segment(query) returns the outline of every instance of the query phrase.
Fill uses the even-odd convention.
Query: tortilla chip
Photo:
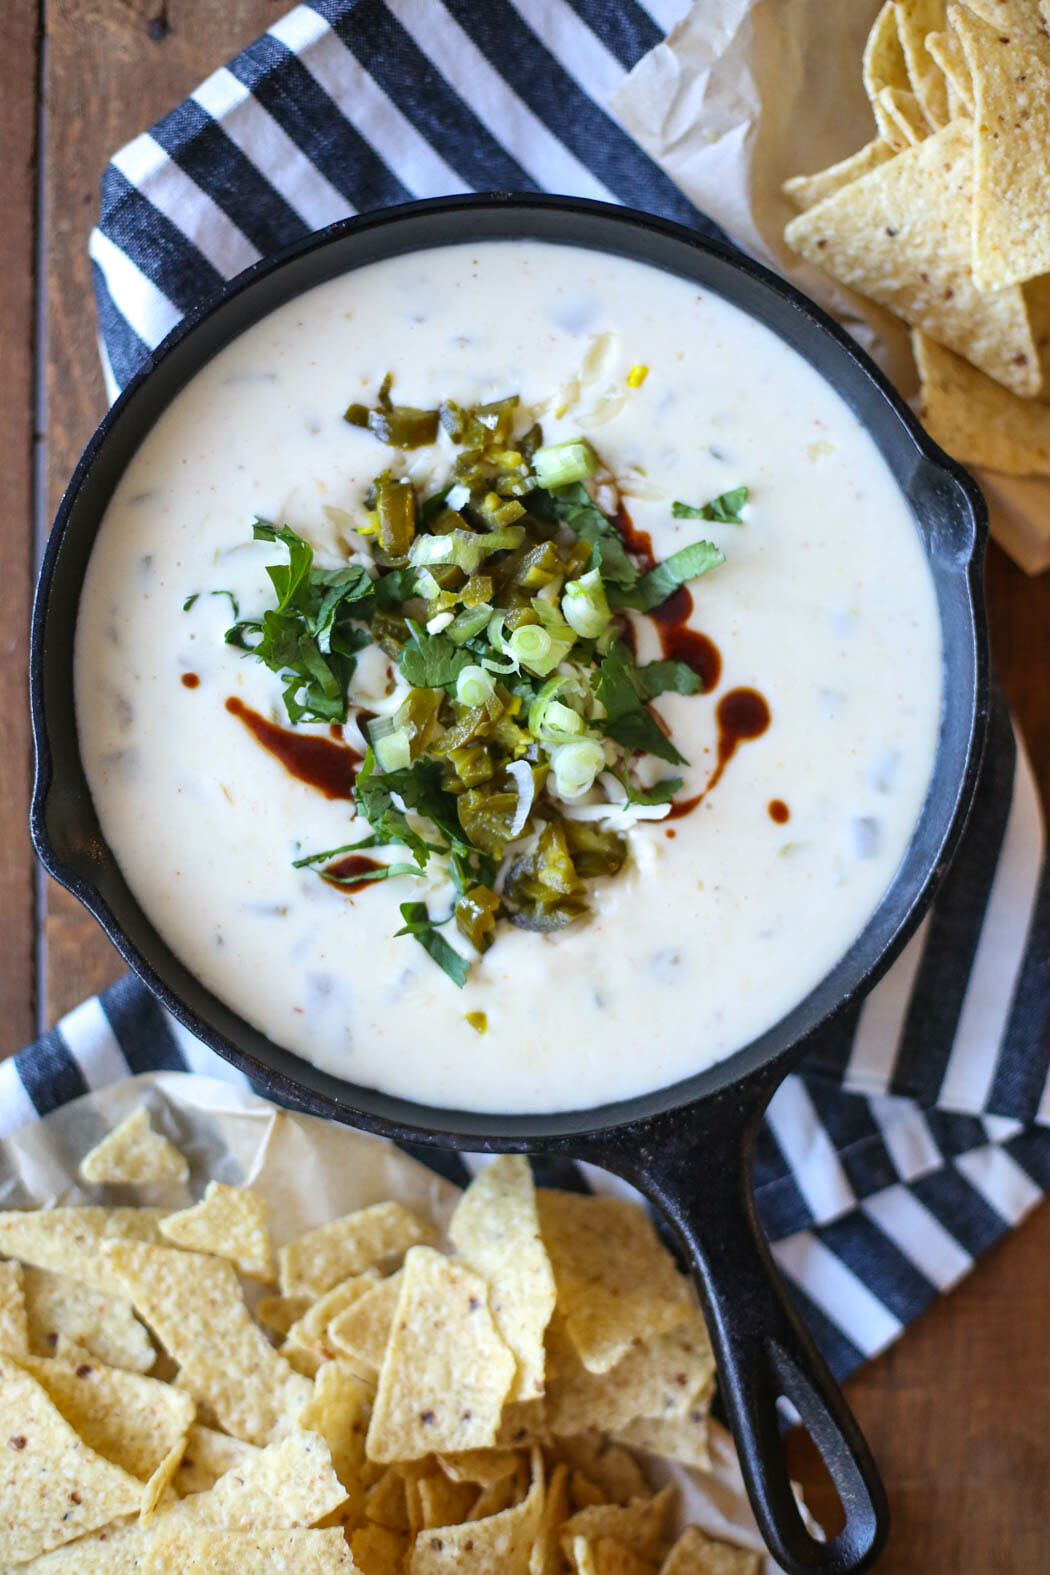
[[[451,1481],[444,1474],[419,1481],[418,1488],[422,1517],[422,1529],[430,1529],[464,1523],[477,1498],[477,1489],[472,1483]]]
[[[187,1433],[185,1448],[174,1478],[174,1487],[181,1497],[206,1492],[228,1471],[242,1465],[248,1458],[257,1452],[254,1446],[193,1422]]]
[[[29,1342],[26,1307],[24,1293],[24,1270],[18,1262],[0,1262],[0,1353],[17,1356],[28,1354]]]
[[[1042,380],[1037,353],[1022,291],[1016,286],[993,292],[979,292],[973,282],[971,262],[972,123],[959,119],[789,222],[784,234],[789,245],[846,284],[880,302],[1021,395],[1037,394]]]
[[[372,1270],[366,1270],[363,1274],[350,1277],[335,1286],[316,1301],[289,1329],[283,1354],[290,1356],[289,1347],[299,1346],[315,1353],[319,1360],[331,1360],[339,1353],[328,1337],[328,1327],[335,1318],[370,1292],[380,1283],[379,1276]]]
[[[713,1467],[710,1452],[709,1409],[712,1389],[683,1415],[669,1418],[635,1418],[618,1431],[616,1437],[631,1449],[648,1453],[663,1459],[669,1459],[700,1470],[709,1470]]]
[[[102,1240],[119,1239],[160,1242],[158,1226],[165,1213],[160,1209],[117,1208],[87,1206],[36,1210],[18,1210],[0,1213],[0,1255],[106,1289],[113,1289],[99,1258],[99,1245]]]
[[[953,8],[953,20],[971,71],[975,103],[974,195],[972,232],[974,280],[980,290],[996,290],[1050,272],[1050,67],[1020,40],[990,26],[959,8]]]
[[[625,1505],[635,1499],[651,1496],[652,1490],[633,1455],[626,1449],[615,1443],[608,1443],[587,1467],[588,1476],[603,1493],[606,1502]]]
[[[478,1175],[465,1192],[449,1224],[449,1234],[465,1262],[488,1282],[491,1310],[501,1336],[516,1358],[518,1368],[508,1397],[509,1401],[528,1400],[544,1392],[544,1333],[554,1308],[556,1296],[553,1270],[541,1236],[531,1167],[524,1156],[502,1155]]]
[[[185,1182],[189,1174],[188,1162],[175,1145],[152,1128],[148,1108],[141,1104],[84,1157],[79,1168],[80,1179],[89,1184],[118,1183],[134,1184],[167,1181]]]
[[[548,1484],[539,1527],[531,1556],[530,1575],[561,1575],[564,1565],[560,1539],[561,1526],[569,1516],[568,1487],[568,1466],[559,1462],[554,1468]]]
[[[0,1510],[0,1560],[4,1564],[19,1564],[122,1516],[139,1510],[143,1495],[143,1483],[95,1452],[82,1440],[33,1377],[9,1358],[0,1357]]]
[[[230,1186],[213,1181],[208,1183],[203,1199],[193,1207],[170,1215],[160,1225],[161,1235],[174,1244],[191,1250],[217,1255],[232,1261],[241,1274],[271,1284],[277,1277],[268,1226],[265,1199],[247,1188]]]
[[[878,102],[888,118],[898,130],[901,140],[898,146],[910,146],[922,141],[929,133],[930,128],[917,96],[912,91],[886,87],[880,91]]]
[[[894,156],[895,148],[878,136],[853,154],[826,169],[813,174],[793,177],[784,182],[781,189],[788,196],[799,211],[803,212]]]
[[[166,1462],[171,1450],[184,1440],[195,1415],[192,1399],[179,1390],[148,1377],[95,1363],[70,1367],[61,1362],[27,1356],[20,1364],[41,1386],[51,1401],[90,1449],[146,1484]]]
[[[299,1425],[318,1433],[329,1445],[333,1467],[344,1488],[349,1490],[356,1482],[357,1474],[365,1459],[365,1440],[373,1395],[371,1388],[355,1375],[346,1361],[334,1360],[323,1363],[315,1380],[313,1394],[298,1417]]]
[[[292,1370],[250,1318],[234,1269],[225,1259],[141,1243],[109,1241],[101,1245],[102,1264],[132,1300],[180,1368],[179,1382],[189,1393],[212,1408],[225,1430],[250,1443],[266,1444],[294,1417],[310,1397],[310,1383]]]
[[[764,1561],[760,1554],[711,1538],[695,1526],[689,1526],[681,1534],[660,1568],[659,1575],[760,1575]]]
[[[220,1575],[289,1575],[350,1575],[355,1567],[341,1529],[234,1532],[174,1523],[157,1527],[154,1538],[143,1551],[140,1575]]]
[[[947,85],[943,72],[927,50],[925,42],[927,34],[946,27],[946,0],[895,0],[897,28],[911,87],[923,111],[929,130],[936,130],[948,123],[949,117]]]
[[[494,1444],[503,1404],[515,1374],[515,1359],[499,1335],[487,1302],[487,1287],[480,1277],[430,1248],[412,1247],[407,1254],[391,1333],[383,1360],[367,1440],[368,1456],[377,1461],[416,1459],[432,1452],[452,1452]]]
[[[185,1520],[217,1526],[229,1530],[247,1531],[262,1527],[275,1529],[309,1526],[331,1514],[345,1501],[346,1494],[334,1471],[328,1444],[317,1432],[298,1430],[254,1453],[232,1467],[208,1491],[183,1499],[172,1513]]]
[[[549,1432],[547,1425],[545,1403],[542,1399],[505,1404],[496,1443],[497,1448],[519,1449],[533,1444],[546,1442]]]
[[[554,1269],[558,1311],[585,1367],[592,1372],[607,1372],[638,1340],[648,1340],[682,1322],[693,1310],[686,1281],[680,1276],[669,1253],[659,1241],[647,1213],[637,1205],[622,1199],[539,1189],[537,1196],[542,1234]]]
[[[966,8],[999,32],[1026,44],[1046,56],[1050,53],[1050,26],[1044,11],[1030,0],[966,0]],[[948,14],[954,22],[959,6],[952,6]]]
[[[542,1454],[534,1448],[531,1462],[532,1480],[528,1495],[522,1502],[492,1517],[420,1533],[415,1540],[408,1563],[409,1575],[459,1575],[467,1569],[471,1575],[529,1575],[531,1550],[542,1528],[545,1492]]]
[[[307,1312],[313,1303],[312,1298],[304,1296],[287,1297],[280,1295],[269,1295],[261,1298],[255,1310],[257,1318],[264,1324],[282,1336]]]
[[[25,1269],[24,1287],[30,1351],[37,1356],[58,1356],[73,1345],[106,1365],[142,1373],[153,1370],[157,1353],[146,1328],[136,1319],[130,1299],[107,1292],[90,1283],[30,1266]]]
[[[381,1367],[389,1338],[402,1281],[402,1271],[398,1271],[361,1297],[329,1323],[327,1337],[333,1345],[346,1354],[363,1377],[376,1377]]]
[[[351,1532],[350,1544],[355,1566],[365,1575],[401,1575],[409,1541],[407,1533],[395,1533],[372,1522]]]
[[[391,1201],[376,1204],[320,1226],[286,1244],[279,1252],[280,1288],[284,1295],[303,1294],[318,1298],[338,1283],[373,1266],[401,1258],[410,1246],[430,1240],[434,1234],[433,1229],[398,1203]]]
[[[881,138],[897,151],[904,143],[895,123],[889,119],[879,101],[879,95],[885,86],[907,91],[910,85],[905,58],[898,31],[896,14],[892,0],[886,0],[877,15],[866,42],[862,65],[863,82]]]
[[[945,77],[948,90],[950,119],[962,114],[972,117],[974,105],[970,72],[959,38],[953,27],[949,26],[941,30],[929,33],[925,40],[925,48]]]
[[[487,1485],[478,1493],[467,1518],[472,1521],[484,1519],[494,1516],[519,1503],[525,1497],[516,1472],[515,1475]]]
[[[558,1323],[550,1331],[548,1347],[552,1369],[547,1400],[547,1415],[553,1433],[571,1435],[593,1428],[616,1432],[634,1417],[674,1417],[683,1415],[710,1386],[716,1368],[703,1317],[694,1308],[682,1323],[649,1341],[636,1343],[615,1367],[605,1374],[589,1373],[580,1362],[571,1343]]]
[[[613,1539],[602,1538],[592,1547],[592,1556],[595,1575],[656,1575],[656,1564],[642,1559],[628,1548]]]
[[[921,380],[921,419],[935,441],[962,464],[988,468],[1009,475],[1050,475],[1050,405],[1036,400],[1022,400],[918,331],[913,331],[913,346]]]
[[[409,1523],[404,1479],[395,1467],[389,1467],[377,1482],[369,1488],[365,1499],[364,1516],[374,1523],[395,1531],[409,1531]]]
[[[633,1502],[627,1506],[611,1505],[594,1506],[580,1511],[564,1523],[561,1533],[562,1546],[568,1558],[573,1539],[583,1537],[593,1545],[603,1538],[610,1538],[628,1548],[642,1558],[657,1558],[663,1540],[665,1524],[676,1496],[675,1486],[669,1483],[660,1493],[650,1498]]]
[[[453,1482],[487,1486],[515,1475],[521,1457],[517,1452],[508,1449],[464,1450],[457,1454],[443,1454],[439,1456],[440,1467]]]
[[[18,1575],[141,1575],[143,1549],[150,1534],[138,1517],[111,1522],[99,1530],[65,1544],[19,1568]]]
[[[575,1469],[571,1475],[569,1485],[570,1498],[574,1512],[593,1505],[601,1505],[608,1502],[607,1496],[601,1488],[581,1471]]]

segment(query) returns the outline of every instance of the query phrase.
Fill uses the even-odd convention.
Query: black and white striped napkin
[[[267,253],[353,211],[413,198],[477,189],[548,190],[628,203],[716,233],[603,107],[634,65],[680,16],[678,0],[314,0],[291,11],[167,116],[117,154],[104,176],[101,217],[91,243],[105,370],[114,395],[183,314],[223,281]],[[761,1214],[779,1261],[836,1373],[842,1375],[882,1348],[1036,1204],[1050,1185],[1050,904],[1041,816],[1032,775],[1001,698],[996,695],[989,751],[973,820],[934,909],[889,974],[777,1092],[760,1137],[756,1179]],[[129,978],[81,1006],[0,1072],[0,1134],[129,1072],[182,1068],[237,1080],[241,1077],[167,1016],[138,981]],[[444,1155],[445,1171],[465,1180],[471,1162]],[[601,1186],[602,1176],[587,1169],[574,1183]]]

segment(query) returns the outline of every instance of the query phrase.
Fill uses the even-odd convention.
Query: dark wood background
[[[120,962],[92,920],[55,885],[38,889],[26,829],[31,756],[25,698],[29,601],[37,548],[35,518],[47,524],[83,445],[104,409],[86,243],[98,206],[98,181],[109,154],[180,100],[197,82],[282,14],[287,0],[0,0],[0,524],[6,540],[0,599],[0,1053],[7,1054],[120,973]],[[1046,1575],[1050,1558],[1050,1209],[1042,1209],[983,1262],[963,1286],[918,1321],[897,1346],[850,1383],[848,1395],[884,1469],[895,1526],[882,1575]],[[1050,803],[1050,575],[1029,581],[994,548],[988,568],[994,656],[1028,743],[1046,803]],[[797,1467],[820,1499],[815,1473],[801,1450]]]

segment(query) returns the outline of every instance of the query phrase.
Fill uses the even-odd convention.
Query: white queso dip
[[[76,703],[81,754],[103,832],[137,901],[174,952],[217,996],[274,1041],[350,1082],[433,1105],[499,1112],[548,1112],[618,1101],[691,1075],[748,1043],[800,1002],[840,959],[876,909],[912,836],[932,773],[941,709],[941,642],[935,595],[914,519],[874,443],[835,391],[770,331],[697,284],[626,259],[536,241],[454,246],[365,266],[296,298],[225,347],[181,391],[142,443],[108,505],[85,578],[76,633]],[[349,793],[369,741],[408,693],[397,659],[373,643],[356,655],[345,723],[289,721],[282,675],[224,638],[235,618],[260,620],[277,599],[266,567],[290,562],[285,546],[251,537],[256,516],[303,537],[323,570],[375,564],[368,489],[385,469],[422,499],[448,486],[458,451],[448,432],[403,451],[343,418],[351,401],[373,408],[388,372],[394,399],[426,411],[450,399],[465,409],[519,395],[508,450],[538,420],[545,450],[586,438],[599,462],[582,484],[623,534],[640,572],[703,538],[725,559],[670,599],[663,614],[616,613],[637,664],[682,658],[707,680],[700,693],[659,692],[649,708],[687,764],[623,753],[603,736],[602,707],[581,699],[567,760],[604,748],[607,761],[593,787],[553,794],[555,820],[604,828],[620,850],[617,873],[587,881],[585,914],[557,929],[500,921],[481,955],[448,917],[457,901],[447,859],[434,855],[418,873],[337,885],[300,859],[367,840],[370,828]],[[404,926],[410,903],[469,967],[461,987]],[[524,726],[533,690],[566,668],[495,670],[473,655],[483,683],[525,683],[513,726]],[[679,776],[670,804],[623,806],[619,770],[638,791]],[[745,486],[736,520],[678,516]],[[413,860],[393,842],[359,855],[361,869]],[[423,639],[446,635],[450,617],[424,611]],[[525,607],[533,630],[559,624],[557,594],[540,620]],[[487,878],[498,893],[507,879],[507,859],[492,858]],[[603,662],[601,635],[569,652]],[[450,715],[457,680],[433,701]],[[505,626],[492,651],[518,649]],[[532,795],[528,767],[511,782]]]

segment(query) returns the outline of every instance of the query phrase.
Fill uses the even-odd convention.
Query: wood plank
[[[99,179],[111,154],[185,97],[198,82],[264,30],[284,8],[263,0],[121,0],[46,0],[47,36],[45,101],[47,305],[47,498],[51,516],[82,449],[105,408],[87,244],[91,226],[97,218]],[[49,1023],[122,973],[125,967],[96,924],[70,895],[49,881],[46,906],[46,1015]]]
[[[0,146],[4,151],[4,174],[0,186],[0,229],[4,235],[5,258],[0,284],[0,343],[3,347],[3,376],[0,380],[0,518],[3,522],[4,573],[0,576],[0,695],[0,817],[6,830],[0,842],[0,1001],[5,1006],[0,1031],[0,1057],[13,1053],[33,1034],[35,983],[34,930],[34,861],[27,834],[31,765],[31,748],[26,693],[29,609],[34,565],[33,489],[35,289],[35,218],[37,187],[37,109],[39,22],[36,0],[9,0],[0,10]]]
[[[1043,1208],[991,1252],[959,1287],[923,1315],[885,1355],[862,1370],[847,1386],[848,1398],[880,1464],[891,1503],[892,1529],[888,1549],[877,1567],[879,1575],[954,1575],[958,1570],[1000,1575],[1041,1575],[1048,1568],[1046,1482],[1050,1457],[1047,1422],[1050,1411],[1050,1346],[1045,1333],[1045,1311],[1050,1290],[1050,1209]],[[818,1487],[812,1452],[793,1438],[792,1461],[820,1518],[832,1518],[828,1497]]]

